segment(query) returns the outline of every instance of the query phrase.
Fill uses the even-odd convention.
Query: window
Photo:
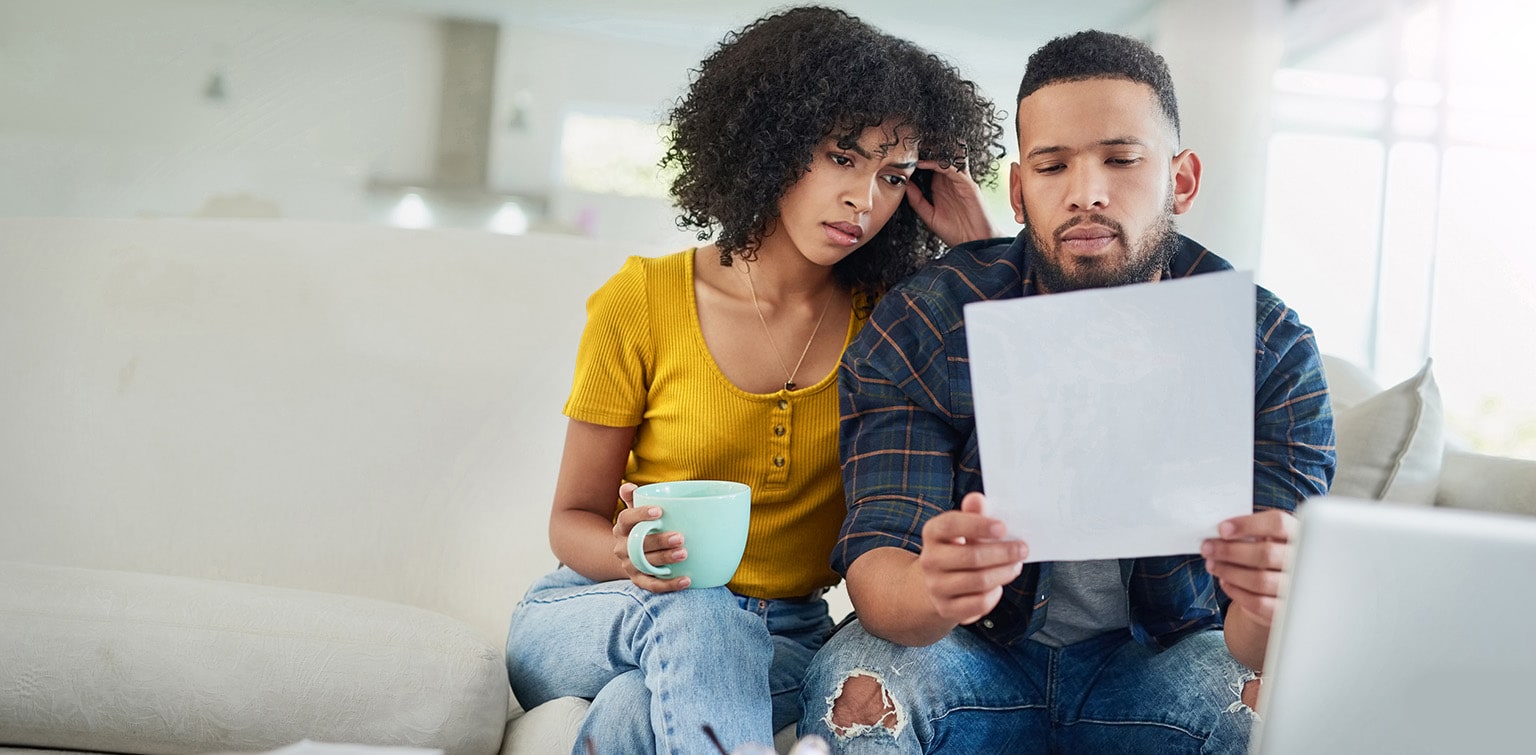
[[[1485,0],[1436,0],[1410,4],[1290,59],[1274,79],[1275,132],[1271,140],[1260,282],[1281,292],[1317,331],[1321,349],[1366,365],[1385,381],[1402,380],[1432,355],[1452,436],[1479,451],[1536,459],[1536,263],[1527,214],[1536,208],[1536,147],[1523,132],[1536,115],[1529,73],[1536,70],[1536,46],[1521,38],[1536,20],[1536,5]]]
[[[560,167],[561,183],[572,189],[593,193],[640,197],[666,198],[673,176],[663,174],[657,166],[666,149],[661,128],[658,124],[633,118],[571,113],[563,120]]]

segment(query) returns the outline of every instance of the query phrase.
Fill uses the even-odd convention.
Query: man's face
[[[1044,289],[1054,291],[1120,285],[1156,279],[1177,245],[1173,216],[1188,210],[1198,189],[1199,161],[1189,150],[1175,155],[1176,137],[1150,86],[1122,79],[1097,79],[1046,85],[1019,103],[1018,126],[1021,160],[1011,167],[1010,186],[1017,221],[1027,225],[1036,249],[1030,263]]]

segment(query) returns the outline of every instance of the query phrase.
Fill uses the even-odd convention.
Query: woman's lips
[[[847,246],[852,246],[858,242],[863,233],[863,229],[857,225],[849,223],[824,223],[823,227],[828,238],[835,243]]]

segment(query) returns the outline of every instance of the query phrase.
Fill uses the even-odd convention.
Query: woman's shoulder
[[[605,298],[643,296],[647,288],[659,284],[663,286],[686,279],[690,270],[692,257],[695,250],[690,249],[665,255],[653,257],[636,255],[627,257],[622,265],[594,295]]]
[[[623,279],[632,285],[673,285],[685,281],[691,276],[696,248],[659,256],[630,256],[613,278],[616,281]]]

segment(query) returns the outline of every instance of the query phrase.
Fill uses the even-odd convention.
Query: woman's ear
[[[1186,149],[1172,157],[1173,197],[1173,214],[1183,214],[1189,210],[1199,190],[1201,166],[1198,156],[1191,150]]]

